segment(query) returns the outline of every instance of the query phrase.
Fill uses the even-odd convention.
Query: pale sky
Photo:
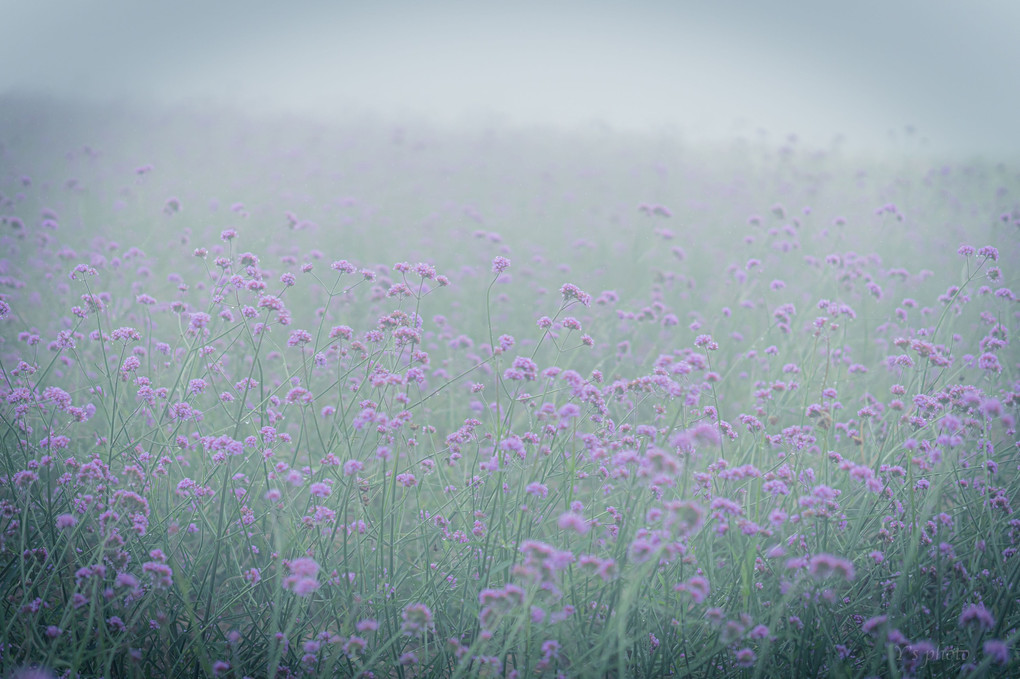
[[[133,0],[0,0],[0,96],[27,92],[102,99],[214,102],[254,111],[303,113],[322,118],[342,118],[352,113],[445,124],[484,119],[516,124],[575,128],[597,124],[628,131],[672,129],[692,140],[755,134],[762,127],[777,141],[792,133],[821,148],[841,133],[851,149],[917,148],[922,136],[929,151],[1020,158],[1020,39],[1020,3],[1013,0],[887,0],[543,1],[488,2],[484,0],[294,2],[179,0],[164,3]],[[904,142],[905,125],[913,125],[918,133]]]

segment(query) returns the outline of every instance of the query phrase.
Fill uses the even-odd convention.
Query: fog
[[[0,2],[5,20],[0,27],[0,98],[42,94],[72,99],[228,106],[250,113],[292,113],[336,121],[355,116],[456,125],[479,121],[551,128],[671,132],[694,142],[743,136],[782,140],[791,134],[819,147],[837,146],[861,152],[888,151],[1015,158],[1020,152],[1014,117],[1020,106],[1020,43],[1014,36],[1020,21],[1020,3],[985,0],[957,3],[922,0],[827,2],[808,0],[701,2],[451,2],[205,2],[141,3],[131,0]]]

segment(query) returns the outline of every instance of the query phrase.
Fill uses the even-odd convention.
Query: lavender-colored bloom
[[[405,607],[402,612],[402,619],[401,632],[408,636],[415,636],[426,633],[433,629],[433,618],[431,610],[424,603],[414,603]]]
[[[735,654],[736,662],[739,667],[749,668],[754,666],[756,659],[756,655],[752,649],[748,648],[743,648],[736,651]]]
[[[318,574],[319,566],[315,560],[307,557],[301,557],[290,562],[289,567],[292,574],[299,576],[313,577]]]
[[[993,663],[1000,665],[1005,665],[1009,664],[1010,652],[1008,644],[1004,641],[991,639],[984,642],[983,649],[984,654],[991,657]]]
[[[992,629],[995,625],[995,620],[991,612],[981,603],[978,603],[965,606],[959,617],[958,621],[961,627],[970,624],[974,624],[987,630]]]
[[[683,591],[688,593],[696,604],[701,604],[706,600],[710,592],[710,585],[708,579],[697,574],[685,582],[678,584],[673,588],[677,591]]]
[[[525,492],[527,493],[545,499],[548,495],[548,488],[546,485],[536,482],[532,482],[526,487]]]
[[[883,615],[879,615],[868,619],[863,622],[861,628],[863,632],[867,634],[874,633],[876,630],[887,622],[887,616]]]
[[[576,300],[580,302],[586,307],[590,307],[591,303],[591,296],[573,284],[567,283],[562,286],[560,291],[565,301]]]
[[[138,587],[139,583],[137,579],[134,575],[124,572],[126,573],[119,573],[115,579],[115,585],[118,587],[130,589],[135,589]]]
[[[310,484],[310,496],[322,498],[327,497],[332,494],[332,489],[328,484],[320,482]]]
[[[172,584],[173,570],[167,565],[158,561],[151,561],[143,564],[142,568],[143,572],[148,573],[151,579],[154,588],[159,589],[168,589]]]
[[[301,329],[296,329],[290,333],[287,343],[288,346],[292,347],[305,345],[313,341],[313,337],[308,331]]]
[[[816,579],[821,580],[833,575],[838,575],[848,581],[852,581],[855,576],[854,568],[852,562],[829,554],[818,554],[810,558],[808,565],[809,573]]]
[[[628,553],[631,560],[636,563],[644,563],[653,557],[659,551],[659,546],[647,538],[639,537],[633,540],[629,547]]]
[[[987,352],[978,357],[978,368],[989,372],[1002,373],[1002,368],[997,356],[991,352]]]
[[[132,341],[141,341],[141,334],[136,329],[129,327],[121,327],[112,331],[111,338],[115,341],[123,341],[127,342]]]
[[[718,350],[719,346],[710,335],[698,335],[695,340],[695,345],[710,351]]]
[[[285,589],[288,589],[298,596],[303,598],[309,596],[321,586],[316,578],[308,577],[299,577],[290,582],[285,581],[284,585]]]
[[[290,574],[284,578],[282,585],[284,589],[292,592],[299,597],[307,597],[321,586],[316,577],[320,567],[315,560],[307,557],[302,557],[288,563]]]
[[[997,261],[999,257],[999,253],[996,247],[990,246],[983,246],[977,250],[977,255],[985,258],[990,259],[993,261]]]
[[[589,531],[590,527],[586,519],[581,515],[572,511],[561,513],[556,524],[562,529],[567,530],[572,530],[582,535],[586,534]]]
[[[356,630],[361,633],[377,631],[379,627],[379,624],[377,620],[371,618],[367,618],[357,622],[355,626]]]

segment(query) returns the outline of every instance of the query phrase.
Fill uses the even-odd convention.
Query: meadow
[[[757,135],[723,144],[693,144],[678,136],[471,126],[458,130],[357,118],[333,125],[183,109],[121,110],[7,98],[0,111],[0,676],[88,677],[873,677],[1016,676],[1020,671],[1020,556],[1017,354],[1020,166],[972,159],[930,158],[908,140],[875,157]]]

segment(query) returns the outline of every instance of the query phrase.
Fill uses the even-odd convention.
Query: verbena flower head
[[[401,633],[407,636],[417,636],[426,634],[434,629],[433,624],[433,618],[431,610],[424,603],[414,603],[406,606],[401,613],[402,620]]]
[[[960,614],[958,622],[961,627],[971,625],[990,630],[995,627],[995,619],[991,612],[981,603],[976,603],[965,606]]]
[[[698,575],[691,578],[685,582],[675,586],[675,591],[682,591],[688,593],[696,604],[704,603],[710,592],[710,586],[709,581],[705,577]]]
[[[575,300],[587,307],[591,307],[591,296],[573,284],[567,283],[560,288],[561,295],[565,301]]]
[[[582,535],[586,534],[589,531],[590,527],[587,521],[582,515],[572,511],[561,513],[556,523],[561,529],[570,530]]]
[[[303,557],[289,561],[288,568],[290,572],[284,579],[282,585],[284,589],[292,592],[299,597],[308,597],[317,590],[320,586],[317,576],[319,569],[319,565],[313,558]]]
[[[735,651],[735,658],[737,666],[745,668],[753,667],[756,661],[756,655],[751,648],[743,648]]]
[[[984,642],[982,649],[985,656],[991,658],[993,664],[1003,666],[1009,664],[1010,658],[1010,649],[1008,644],[1000,640],[992,639]]]
[[[852,581],[855,576],[854,566],[850,561],[828,554],[818,554],[811,557],[808,562],[808,570],[811,576],[818,580],[822,580],[832,576],[840,577],[848,581]]]

